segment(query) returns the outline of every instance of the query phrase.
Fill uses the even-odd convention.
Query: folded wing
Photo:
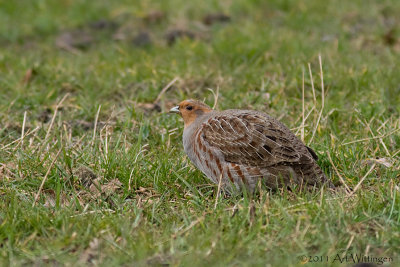
[[[242,111],[236,111],[234,115],[224,114],[214,117],[203,123],[201,130],[201,135],[208,144],[221,152],[227,162],[263,168],[272,166],[287,165],[310,164],[314,162],[313,156],[310,153],[305,145],[283,124],[266,114]]]

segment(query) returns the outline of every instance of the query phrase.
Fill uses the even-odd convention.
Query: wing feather
[[[202,138],[211,146],[220,151],[224,157],[226,161],[237,164],[244,164],[250,166],[265,167],[279,165],[291,165],[309,163],[313,163],[313,157],[305,145],[284,125],[275,119],[265,114],[242,111],[237,114],[221,114],[211,118],[203,124],[200,129]]]

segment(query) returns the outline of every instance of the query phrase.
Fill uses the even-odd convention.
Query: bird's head
[[[212,110],[209,106],[200,101],[196,100],[185,100],[181,102],[176,106],[171,109],[170,108],[170,113],[175,113],[180,114],[184,121],[185,128],[189,126],[192,123],[199,117],[206,113],[211,112]]]

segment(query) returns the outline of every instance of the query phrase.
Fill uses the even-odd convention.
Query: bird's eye
[[[192,106],[188,106],[187,105],[186,110],[190,110],[189,111],[193,109],[193,107]]]

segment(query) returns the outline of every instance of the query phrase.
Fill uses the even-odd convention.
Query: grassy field
[[[389,266],[400,266],[400,74],[400,1],[342,0],[202,1],[92,1],[76,0],[0,1],[0,265],[137,266],[353,266],[351,255],[368,255],[375,260],[390,261]],[[166,113],[168,108],[186,98],[202,99],[219,109],[250,108],[266,112],[280,119],[318,153],[320,166],[339,188],[335,193],[320,188],[310,192],[271,192],[263,190],[256,196],[218,196],[216,188],[192,165],[184,154],[181,139],[183,124],[180,118]],[[346,187],[355,191],[345,192]]]

